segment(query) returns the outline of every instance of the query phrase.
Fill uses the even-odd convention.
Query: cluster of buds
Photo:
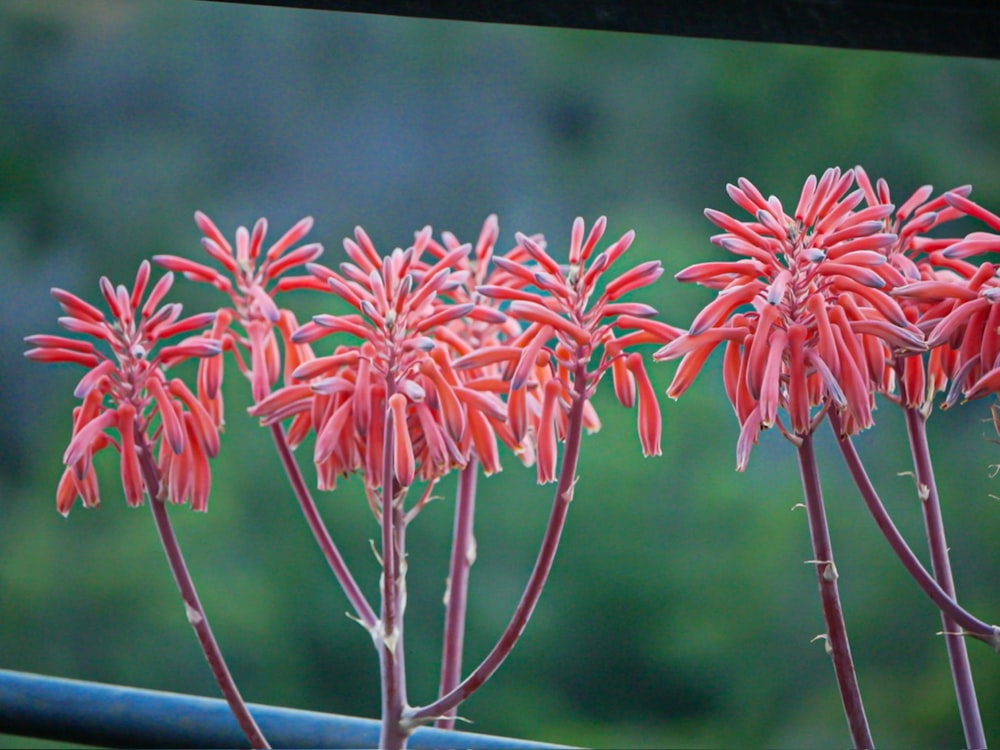
[[[205,508],[210,486],[208,459],[218,453],[218,430],[223,423],[223,352],[230,353],[252,385],[254,405],[249,411],[267,426],[289,421],[288,442],[294,447],[315,434],[313,454],[321,489],[334,489],[339,477],[360,473],[377,513],[379,493],[389,480],[399,493],[418,481],[430,484],[475,458],[488,474],[500,471],[499,444],[507,445],[526,465],[537,465],[539,482],[555,481],[559,442],[566,439],[571,404],[582,400],[583,427],[594,432],[601,424],[591,402],[599,381],[610,369],[618,398],[627,408],[638,404],[640,440],[645,455],[660,454],[661,413],[641,356],[632,346],[670,341],[681,331],[654,320],[656,309],[620,298],[657,280],[663,272],[659,260],[642,263],[599,288],[600,279],[633,243],[629,232],[601,252],[595,252],[607,225],[602,216],[587,234],[582,218],[573,224],[567,264],[552,258],[542,237],[518,234],[513,249],[497,254],[498,222],[489,216],[474,247],[445,232],[439,242],[428,227],[416,233],[413,245],[382,256],[361,227],[344,244],[347,260],[334,270],[316,262],[324,249],[317,242],[296,246],[312,228],[311,218],[302,219],[265,251],[266,220],[238,230],[231,244],[205,214],[195,214],[205,250],[220,268],[171,254],[152,259],[168,271],[140,309],[151,267],[144,261],[132,293],[100,281],[112,318],[67,291],[53,291],[69,316],[59,321],[71,331],[104,340],[114,354],[110,359],[89,342],[54,336],[29,336],[32,360],[73,362],[91,368],[75,392],[85,402],[77,409],[66,472],[59,491],[59,509],[67,513],[77,495],[92,506],[99,498],[91,456],[111,444],[120,450],[128,502],[140,503],[145,489],[138,466],[137,435],[157,444],[169,498]],[[159,306],[176,273],[210,284],[230,296],[230,306],[180,320],[180,304]],[[352,311],[317,315],[303,325],[275,300],[277,293],[295,289],[321,290],[339,297]],[[188,357],[201,358],[195,392],[178,379],[166,379],[165,369]],[[344,337],[329,355],[316,356],[312,345],[332,334]],[[154,346],[165,339],[200,329],[197,334],[152,356]],[[289,276],[286,272],[304,267],[309,275]]]
[[[52,293],[66,314],[58,322],[68,331],[88,337],[83,339],[52,335],[29,336],[26,340],[36,347],[26,352],[28,359],[45,362],[63,362],[83,365],[89,369],[73,392],[83,403],[74,409],[73,435],[62,459],[67,467],[57,489],[57,509],[67,515],[78,496],[87,507],[97,506],[101,498],[93,460],[95,455],[111,445],[121,454],[121,474],[127,503],[140,506],[146,493],[163,494],[175,504],[190,501],[195,510],[206,510],[212,481],[208,461],[220,451],[217,427],[201,394],[195,395],[181,378],[168,378],[166,370],[190,358],[217,359],[222,350],[218,341],[206,335],[192,335],[174,344],[164,345],[167,340],[211,326],[216,313],[202,313],[181,319],[181,304],[161,304],[174,281],[171,272],[161,278],[142,302],[152,273],[148,261],[141,264],[131,291],[102,277],[99,285],[111,316],[69,292],[53,288]],[[159,476],[166,480],[155,485],[142,463],[157,446]]]
[[[717,210],[706,209],[707,218],[725,231],[711,240],[739,259],[694,264],[677,274],[678,281],[699,283],[719,293],[696,317],[687,331],[656,352],[654,360],[682,359],[667,394],[676,399],[688,389],[714,349],[725,343],[723,367],[724,388],[741,424],[736,467],[744,469],[761,430],[777,425],[792,441],[813,431],[828,409],[837,409],[844,434],[852,434],[872,426],[875,395],[881,393],[927,409],[933,395],[952,383],[952,396],[979,397],[999,385],[998,362],[1000,312],[993,311],[994,265],[973,266],[964,258],[1000,247],[999,236],[982,232],[951,240],[926,234],[943,223],[967,214],[1000,228],[1000,219],[968,200],[969,187],[960,187],[931,200],[932,187],[922,187],[896,210],[884,179],[873,185],[861,167],[843,172],[835,168],[807,179],[794,212],[790,216],[775,196],[767,198],[747,179],[726,187],[732,200],[753,218],[741,221]]]
[[[267,424],[293,418],[290,432],[301,437],[307,424],[316,434],[314,457],[322,487],[333,487],[338,477],[357,472],[363,476],[374,508],[388,479],[401,491],[418,480],[431,483],[475,457],[488,474],[501,470],[497,444],[504,443],[527,464],[537,463],[539,482],[554,481],[558,441],[566,438],[569,404],[582,398],[587,429],[596,430],[601,425],[590,402],[598,381],[607,369],[615,369],[626,383],[639,382],[640,434],[646,453],[659,453],[659,411],[640,358],[631,358],[625,348],[637,341],[616,341],[613,329],[630,327],[659,331],[664,326],[647,321],[656,311],[647,305],[612,302],[660,277],[659,263],[643,264],[608,284],[601,295],[594,294],[599,277],[631,244],[631,232],[600,254],[588,270],[585,265],[604,232],[603,218],[583,243],[583,220],[575,223],[568,266],[562,266],[547,253],[543,239],[518,234],[516,245],[504,255],[496,254],[497,222],[491,215],[484,224],[475,248],[446,233],[438,243],[428,227],[416,234],[414,245],[382,257],[361,228],[343,244],[348,258],[336,271],[316,263],[307,265],[313,277],[293,284],[332,292],[354,310],[346,315],[319,314],[291,335],[292,344],[309,345],[333,333],[351,336],[330,354],[305,361],[292,372],[293,382],[257,403],[250,412]],[[392,430],[392,455],[384,456],[385,435]],[[595,365],[591,361],[598,348],[603,352]]]

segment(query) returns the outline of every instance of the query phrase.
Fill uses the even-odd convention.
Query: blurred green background
[[[6,1],[0,13],[0,667],[213,696],[217,692],[180,605],[147,511],[126,509],[113,464],[103,463],[104,507],[61,518],[53,506],[79,370],[24,361],[24,335],[57,331],[52,285],[95,299],[99,275],[129,282],[140,259],[156,253],[201,254],[192,211],[206,211],[227,233],[266,214],[275,233],[310,213],[331,265],[341,257],[340,239],[361,223],[383,250],[406,245],[425,223],[473,241],[486,214],[499,213],[503,246],[519,231],[545,233],[552,247],[564,247],[573,217],[608,215],[611,239],[636,229],[631,261],[662,258],[667,277],[635,298],[658,306],[667,321],[684,326],[710,295],[669,278],[690,263],[719,257],[703,207],[731,210],[724,187],[742,175],[792,205],[807,174],[858,164],[889,181],[899,201],[925,182],[942,189],[971,182],[981,203],[1000,211],[1000,62],[382,17],[197,2]],[[632,413],[618,408],[608,386],[597,401],[605,428],[585,441],[580,484],[551,582],[521,643],[498,675],[461,711],[478,731],[581,745],[619,747],[838,747],[849,742],[829,661],[812,637],[823,630],[804,514],[790,509],[801,500],[794,454],[777,433],[764,436],[745,475],[734,472],[737,426],[722,391],[717,358],[678,404],[662,396],[675,365],[650,366],[665,411],[664,457],[642,459]],[[209,514],[173,513],[213,625],[247,700],[367,716],[378,714],[377,661],[368,636],[343,615],[347,607],[295,506],[266,433],[240,415],[248,400],[244,382],[227,382],[228,424]],[[846,478],[827,431],[819,446],[848,626],[876,742],[883,747],[959,747],[962,741],[937,614],[892,556]],[[932,419],[933,443],[960,595],[984,620],[1000,620],[997,486],[989,467],[1000,460],[983,402]],[[483,656],[508,619],[534,558],[552,496],[508,455],[504,473],[481,483],[467,660]],[[410,528],[408,650],[412,702],[428,702],[435,689],[454,484]],[[885,403],[859,445],[900,527],[923,549],[919,512],[900,417]],[[368,545],[377,528],[355,483],[320,501],[333,533],[372,598],[378,573]],[[989,738],[1000,743],[1000,661],[983,643],[969,644]],[[325,302],[307,295],[284,301],[306,316]],[[201,291],[178,283],[178,296],[193,305],[214,303]]]

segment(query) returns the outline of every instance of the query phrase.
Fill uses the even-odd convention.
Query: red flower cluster
[[[485,440],[491,424],[503,424],[507,411],[490,382],[479,388],[462,384],[451,365],[453,349],[446,335],[439,335],[451,322],[463,318],[501,325],[507,318],[495,308],[473,302],[455,302],[454,293],[465,285],[469,271],[457,269],[472,249],[464,244],[429,261],[424,257],[432,236],[429,227],[417,234],[414,246],[382,257],[362,229],[356,229],[355,240],[344,240],[349,261],[341,264],[339,273],[316,263],[308,267],[321,286],[347,302],[356,312],[344,315],[321,314],[291,334],[293,344],[308,344],[332,334],[349,334],[357,343],[339,345],[333,354],[302,363],[291,374],[296,383],[280,389],[250,410],[267,425],[292,416],[317,432],[314,454],[322,488],[334,488],[338,476],[361,471],[372,498],[385,479],[385,435],[393,430],[392,476],[400,488],[408,487],[417,479],[431,481],[466,462],[475,432],[477,441]]]
[[[219,341],[204,335],[190,336],[173,345],[160,345],[168,339],[213,325],[215,313],[202,313],[181,319],[181,304],[160,305],[173,283],[173,274],[167,273],[154,286],[143,303],[150,277],[150,264],[144,261],[140,266],[131,292],[121,284],[115,288],[105,276],[100,279],[101,292],[111,313],[110,319],[104,312],[67,291],[53,288],[52,293],[67,315],[58,321],[68,331],[90,337],[93,341],[53,335],[34,335],[25,339],[35,347],[25,353],[33,361],[78,363],[89,369],[73,393],[84,402],[74,410],[73,436],[62,459],[67,466],[57,490],[57,509],[67,515],[78,495],[88,507],[96,506],[101,498],[92,457],[110,445],[121,455],[121,474],[127,501],[132,507],[142,504],[145,492],[158,491],[177,504],[190,501],[195,510],[206,510],[211,482],[208,459],[218,454],[219,440],[216,426],[201,396],[196,396],[181,379],[168,377],[165,370],[189,358],[213,358],[222,351]],[[141,462],[158,442],[158,473],[166,486],[152,487]]]
[[[334,488],[339,477],[360,471],[376,512],[387,481],[397,495],[417,481],[432,483],[475,457],[488,474],[500,471],[499,443],[507,445],[527,464],[537,463],[539,482],[555,480],[559,441],[567,439],[572,404],[580,404],[580,429],[597,430],[601,424],[590,402],[600,379],[610,369],[619,400],[628,407],[638,404],[640,438],[645,455],[660,454],[660,411],[641,356],[630,349],[637,344],[668,342],[682,332],[651,319],[657,312],[649,305],[620,301],[629,293],[652,283],[663,273],[659,261],[644,262],[597,289],[602,277],[633,243],[631,231],[602,252],[595,252],[607,222],[601,217],[587,235],[582,218],[573,223],[567,265],[553,259],[540,236],[517,235],[516,245],[504,255],[494,252],[499,230],[495,215],[488,218],[474,247],[447,233],[438,242],[428,227],[416,234],[413,246],[382,256],[362,229],[343,242],[348,259],[336,271],[315,262],[323,248],[315,243],[294,247],[311,228],[312,219],[301,220],[265,251],[266,220],[238,230],[231,245],[209,218],[197,212],[203,248],[223,269],[172,255],[154,256],[169,271],[140,308],[151,270],[144,261],[131,293],[102,279],[101,287],[114,319],[65,291],[53,290],[69,316],[60,322],[70,330],[100,338],[112,348],[114,359],[101,355],[93,344],[63,337],[30,336],[32,360],[76,362],[92,368],[76,391],[85,402],[76,412],[73,440],[65,458],[69,469],[59,489],[59,510],[67,511],[78,493],[89,506],[99,501],[91,456],[111,444],[123,454],[122,469],[129,503],[137,504],[148,487],[141,473],[142,439],[160,443],[160,465],[171,499],[204,509],[210,484],[207,459],[217,452],[222,409],[223,350],[231,351],[253,387],[253,415],[269,426],[291,419],[286,440],[294,448],[313,432],[320,488]],[[214,286],[231,297],[230,307],[180,320],[180,304],[158,307],[176,272]],[[278,292],[304,288],[331,292],[352,308],[347,314],[320,314],[303,326],[273,299]],[[164,376],[166,367],[191,356],[200,357],[196,397],[182,381]],[[311,344],[331,334],[348,336],[329,355],[316,357]],[[164,339],[200,328],[210,329],[151,356],[152,348]],[[285,272],[305,265],[309,276],[287,277]],[[271,392],[284,371],[284,386]],[[120,441],[106,431],[117,429]]]
[[[339,345],[332,354],[304,362],[291,374],[295,382],[265,398],[250,411],[268,425],[294,417],[291,432],[302,437],[304,424],[317,433],[314,455],[322,487],[332,488],[339,476],[361,471],[374,506],[388,476],[400,490],[419,480],[432,482],[475,456],[489,474],[500,470],[497,443],[504,442],[528,464],[537,456],[539,482],[554,480],[558,440],[566,438],[568,405],[578,398],[586,400],[586,426],[596,430],[600,423],[589,401],[604,371],[614,368],[622,401],[631,407],[638,383],[642,445],[648,454],[659,453],[659,410],[640,357],[624,351],[635,343],[666,340],[677,331],[647,319],[656,311],[643,304],[615,302],[627,293],[655,281],[661,272],[658,262],[643,264],[611,282],[592,305],[597,280],[632,243],[631,232],[585,267],[604,230],[603,218],[584,243],[582,219],[575,224],[567,269],[548,256],[542,238],[517,235],[517,245],[504,255],[496,255],[497,222],[489,217],[474,248],[447,234],[438,243],[428,227],[417,234],[413,246],[382,257],[360,227],[344,244],[349,260],[336,271],[314,263],[308,266],[315,280],[301,285],[328,289],[356,311],[346,315],[318,315],[291,335],[291,342],[306,345],[333,333],[351,335],[355,341]],[[384,457],[387,431],[392,430],[392,455]],[[640,329],[616,340],[615,329]],[[591,367],[592,356],[603,346],[597,367]]]
[[[766,198],[745,178],[726,188],[732,200],[754,218],[743,222],[715,210],[706,210],[706,216],[725,231],[711,240],[740,259],[698,264],[681,271],[676,278],[718,290],[718,296],[698,314],[687,332],[653,355],[658,361],[683,357],[667,394],[677,399],[691,384],[713,350],[725,342],[723,369],[725,389],[742,427],[737,450],[737,467],[744,469],[761,430],[776,424],[793,440],[812,431],[827,407],[841,409],[844,429],[851,434],[871,426],[875,392],[892,390],[894,374],[891,363],[896,357],[925,350],[924,336],[888,291],[903,278],[898,265],[887,261],[889,252],[901,239],[886,224],[895,207],[881,200],[859,209],[867,194],[863,187],[854,189],[856,170],[828,169],[820,179],[808,177],[793,215],[787,214],[777,197]],[[788,427],[781,422],[779,408],[788,412]]]
[[[287,352],[286,367],[298,357],[310,357],[309,353],[290,345],[287,337],[298,325],[293,314],[278,307],[273,298],[277,292],[294,285],[295,279],[282,276],[288,271],[316,260],[323,252],[322,244],[310,243],[287,252],[309,232],[313,224],[311,216],[301,219],[264,252],[263,248],[268,228],[266,218],[259,219],[250,232],[244,227],[237,228],[234,248],[211,220],[204,213],[196,212],[195,221],[204,234],[202,245],[208,255],[222,265],[225,272],[189,259],[172,255],[157,255],[152,259],[158,264],[191,280],[209,283],[229,295],[233,306],[219,311],[211,336],[220,341],[224,349],[233,352],[241,371],[251,380],[254,400],[259,401],[265,397],[281,375],[281,359],[275,329],[284,336]],[[222,422],[221,386],[223,375],[222,357],[205,361],[199,371],[199,388],[207,398],[218,423]],[[249,365],[241,357],[240,348],[249,350],[251,361]],[[231,326],[235,320],[243,329],[243,335],[238,334]]]
[[[995,304],[1000,298],[1000,266],[988,261],[976,265],[966,259],[1000,250],[1000,234],[978,231],[959,239],[929,240],[924,244],[928,255],[918,264],[921,280],[899,286],[894,292],[903,304],[912,308],[920,328],[925,331],[931,352],[928,368],[926,402],[937,391],[951,383],[944,405],[953,405],[961,397],[973,399],[1000,392],[1000,305]],[[954,217],[965,215],[983,221],[994,230],[1000,231],[1000,217],[968,199],[969,188],[963,187],[948,192],[936,201],[939,215]],[[912,393],[919,393],[915,386]]]
[[[519,440],[530,430],[537,440],[539,483],[556,480],[557,443],[567,436],[569,410],[575,401],[584,400],[584,425],[593,432],[601,424],[589,402],[605,373],[611,369],[619,401],[629,409],[638,401],[638,431],[645,456],[660,455],[661,422],[659,405],[640,354],[626,352],[629,347],[643,343],[665,343],[680,334],[679,330],[651,319],[657,311],[648,304],[618,301],[631,292],[654,283],[663,273],[660,261],[643,262],[605,284],[603,291],[597,294],[599,280],[630,247],[635,233],[628,232],[600,254],[593,254],[605,231],[606,220],[601,216],[586,236],[584,220],[577,218],[572,228],[567,266],[553,259],[542,240],[518,234],[519,258],[496,258],[503,282],[479,287],[480,293],[494,299],[510,301],[507,313],[525,326],[506,348],[484,349],[463,358],[456,366],[471,367],[486,362],[505,362],[510,370],[510,424]]]

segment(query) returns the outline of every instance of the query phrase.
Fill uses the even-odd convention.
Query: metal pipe
[[[246,746],[246,740],[224,700],[38,675],[0,669],[0,733],[107,747],[182,748],[233,748]],[[365,748],[378,746],[380,723],[375,720],[255,704],[248,706],[274,748]],[[564,746],[426,727],[416,730],[410,738],[409,748],[467,748],[479,750],[514,750],[518,748],[553,750]]]

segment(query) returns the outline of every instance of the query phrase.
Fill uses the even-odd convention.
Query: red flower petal
[[[638,431],[643,450],[644,456],[662,455],[661,443],[662,427],[661,413],[657,397],[644,366],[642,356],[636,352],[628,356],[627,365],[630,372],[634,375],[638,390]]]

